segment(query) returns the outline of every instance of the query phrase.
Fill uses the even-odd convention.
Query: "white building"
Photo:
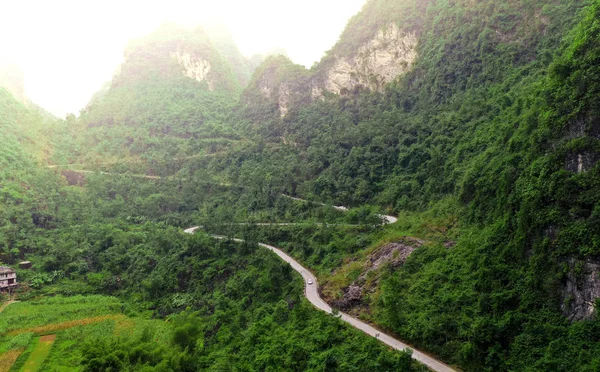
[[[16,277],[16,272],[10,268],[8,267],[0,266],[0,290],[8,289],[14,287],[18,285]]]

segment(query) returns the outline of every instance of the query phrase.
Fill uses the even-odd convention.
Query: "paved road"
[[[169,177],[153,176],[141,174],[124,174],[107,172],[101,171],[79,170],[69,170],[77,173],[90,174],[95,173],[97,174],[113,176],[116,175],[127,175],[135,178],[152,179],[156,180],[164,178],[168,178],[177,179],[181,181],[186,181],[186,179],[180,178],[175,178],[172,176]],[[328,205],[323,203],[318,202],[314,202],[284,194],[282,192],[281,196],[297,201],[310,203],[319,205],[324,206]],[[398,221],[397,217],[388,215],[383,215],[379,214],[378,216],[384,220],[384,223],[392,224]],[[229,187],[235,186],[237,187],[241,187],[243,186],[234,185],[229,183],[209,182],[205,183],[215,184],[220,186]],[[342,206],[332,206],[336,209],[345,212],[349,211],[348,207]],[[56,168],[61,167],[58,165],[54,165],[50,166],[47,166],[47,168]],[[71,164],[74,165],[84,165],[82,164]]]
[[[318,202],[314,202],[291,196],[286,194],[281,194],[283,197],[291,199],[297,201],[310,203],[319,205],[323,206],[327,206],[326,204]],[[386,223],[392,224],[398,221],[397,217],[393,216],[385,215],[378,214],[385,222]],[[334,206],[332,207],[338,210],[345,212],[349,211],[348,207],[342,206]]]
[[[391,347],[398,350],[412,350],[412,358],[424,364],[434,371],[447,372],[455,371],[454,369],[426,354],[380,331],[366,323],[345,313],[340,312],[341,319],[356,328],[377,339]],[[317,278],[307,269],[281,250],[273,246],[262,243],[259,243],[260,246],[270,250],[276,254],[283,260],[289,264],[303,277],[305,285],[305,296],[315,307],[327,313],[332,313],[332,309],[320,296]],[[183,230],[185,233],[192,234],[201,227],[197,226]],[[216,235],[211,235],[215,238],[220,239],[229,239],[227,237]],[[243,242],[243,239],[231,239],[237,242]],[[310,279],[313,284],[307,284]]]

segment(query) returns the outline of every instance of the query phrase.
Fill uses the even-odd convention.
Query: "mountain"
[[[15,96],[8,90],[0,87],[0,135],[2,139],[2,153],[0,153],[0,164],[4,170],[21,167],[30,166],[43,161],[50,155],[51,149],[48,139],[43,133],[48,123],[52,121],[52,117],[44,111],[40,110],[34,105],[24,103],[20,98]]]
[[[44,166],[52,154],[54,147],[49,134],[54,131],[55,118],[30,103],[24,103],[4,88],[0,88],[0,241],[0,262],[13,262],[19,255],[30,254],[37,250],[39,241],[38,229],[50,229],[55,227],[56,209],[61,195],[59,191],[61,184],[60,178]]]
[[[153,148],[159,153],[166,152],[176,157],[184,143],[208,137],[232,136],[232,131],[224,128],[223,121],[237,101],[246,72],[239,72],[240,55],[236,53],[237,49],[230,48],[227,55],[220,53],[227,48],[227,41],[220,40],[215,45],[201,27],[191,30],[171,24],[165,24],[152,34],[130,43],[125,52],[125,61],[116,72],[111,82],[98,92],[83,112],[80,122],[80,141],[86,142],[85,151],[75,155],[79,162],[102,156],[108,145],[111,149],[110,153],[118,158],[129,157],[138,157]],[[200,151],[203,145],[193,146],[182,156],[191,155],[192,151]]]
[[[261,241],[281,247],[317,274],[323,295],[333,306],[369,321],[465,371],[592,371],[600,366],[600,323],[597,312],[600,295],[600,104],[600,1],[576,0],[544,3],[520,0],[478,1],[368,0],[360,13],[351,19],[336,45],[310,70],[280,54],[246,61],[221,27],[189,30],[170,24],[127,46],[125,63],[79,117],[57,123],[51,136],[53,165],[70,169],[81,178],[67,187],[58,170],[48,194],[34,200],[51,200],[46,207],[20,210],[20,198],[12,198],[11,209],[28,218],[27,229],[11,221],[6,261],[32,257],[42,263],[35,273],[63,271],[65,294],[83,289],[130,299],[132,308],[160,317],[194,308],[205,326],[189,325],[178,334],[195,345],[176,358],[198,368],[266,369],[284,364],[284,369],[399,369],[405,354],[382,355],[371,365],[369,350],[356,368],[353,352],[341,352],[330,331],[319,341],[289,345],[285,351],[272,351],[284,341],[298,340],[307,318],[293,284],[284,283],[290,273],[255,254],[253,242]],[[206,234],[188,237],[174,229],[201,224],[207,232],[244,238],[249,244],[226,243],[226,251]],[[26,110],[4,91],[3,109],[24,118]],[[380,226],[382,213],[398,215],[398,223]],[[23,150],[17,133],[8,141]],[[225,359],[243,349],[242,358]],[[159,239],[162,230],[168,231],[169,239]]]
[[[352,19],[336,45],[318,65],[308,71],[283,58],[267,60],[258,70],[243,96],[245,127],[255,138],[284,145],[297,156],[294,167],[261,153],[270,172],[288,168],[278,183],[286,192],[297,192],[339,205],[377,204],[385,210],[422,221],[424,231],[407,222],[404,228],[420,238],[433,237],[440,248],[418,249],[403,269],[383,270],[378,284],[364,287],[362,296],[352,298],[358,312],[386,325],[405,338],[469,370],[560,370],[564,354],[583,361],[571,369],[583,369],[594,364],[592,354],[577,351],[577,347],[598,350],[598,338],[574,334],[578,332],[592,332],[597,326],[596,304],[599,292],[597,243],[600,230],[596,223],[598,183],[597,88],[597,2],[532,3],[528,2],[478,2],[368,1],[362,12]],[[369,258],[366,253],[351,253],[340,267],[320,264],[321,269],[332,274],[331,284],[324,287],[338,300],[365,283],[351,279],[367,274]],[[314,253],[308,255],[299,249],[293,251],[309,262],[341,261],[339,251],[324,252],[326,246],[298,237],[293,242]],[[335,272],[353,273],[340,279]]]
[[[244,56],[243,56],[234,41],[231,33],[225,25],[217,22],[205,22],[201,26],[207,34],[211,42],[217,50],[229,63],[241,88],[243,88],[247,85],[255,68],[250,60]]]

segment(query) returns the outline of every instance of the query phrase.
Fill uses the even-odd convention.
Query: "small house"
[[[17,286],[18,285],[16,277],[16,272],[12,269],[8,267],[0,266],[0,290],[6,290]]]

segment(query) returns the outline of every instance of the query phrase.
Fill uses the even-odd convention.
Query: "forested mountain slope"
[[[128,46],[125,63],[106,90],[80,116],[56,124],[48,142],[54,144],[50,164],[85,170],[105,169],[106,173],[81,173],[86,180],[68,187],[53,170],[42,173],[54,180],[42,209],[2,190],[28,224],[2,222],[6,262],[27,258],[38,260],[35,275],[60,270],[66,278],[57,291],[95,291],[119,295],[160,316],[190,308],[201,310],[205,321],[219,326],[202,328],[209,352],[194,355],[203,366],[224,362],[215,350],[229,342],[239,345],[242,341],[232,335],[238,330],[262,341],[256,347],[272,346],[272,339],[261,337],[261,319],[284,319],[281,335],[299,335],[295,318],[306,316],[268,295],[269,291],[297,302],[294,284],[279,286],[288,276],[261,257],[253,262],[251,246],[231,247],[226,255],[206,237],[181,237],[168,227],[202,224],[211,231],[234,234],[247,240],[277,243],[317,272],[328,297],[342,305],[351,289],[362,286],[351,310],[463,370],[591,370],[600,368],[600,326],[596,309],[600,295],[600,194],[600,101],[600,4],[597,0],[535,1],[476,1],[370,0],[348,25],[340,39],[322,61],[309,70],[280,55],[267,58],[244,86],[246,67],[235,50],[213,41],[201,30],[189,32],[170,25]],[[285,366],[307,368],[318,360],[339,369],[352,370],[337,348],[323,340],[318,350],[336,350],[312,360],[306,345],[295,346]],[[321,202],[358,207],[345,214],[317,205],[301,204],[280,196],[285,193]],[[17,146],[4,157],[36,165],[23,143],[17,143],[9,130],[7,142]],[[372,227],[375,210],[399,215],[399,223],[384,228]],[[252,272],[267,306],[253,304],[244,270]],[[303,222],[305,226],[280,228],[223,224],[225,222]],[[6,96],[1,106],[17,119],[29,111]],[[375,369],[403,364],[382,354]],[[321,226],[309,222],[341,222],[359,226]],[[40,210],[54,223],[35,223]],[[165,228],[172,240],[154,242]],[[36,144],[34,152],[48,158],[43,144]],[[402,259],[389,252],[400,248]],[[243,309],[254,311],[248,320]]]
[[[62,181],[55,174],[41,167],[52,154],[53,147],[47,134],[54,130],[54,119],[44,112],[39,111],[36,107],[19,101],[4,89],[0,87],[0,252],[0,262],[10,262],[22,255],[35,249],[35,231],[39,228],[54,228],[54,215],[59,199],[58,190]]]
[[[131,42],[125,52],[125,61],[116,72],[110,85],[94,98],[82,113],[81,118],[77,123],[77,142],[85,144],[83,148],[73,148],[65,157],[70,158],[69,162],[90,162],[106,156],[107,161],[130,157],[136,160],[141,156],[149,160],[153,157],[196,155],[205,149],[205,139],[238,139],[223,123],[236,102],[249,67],[239,65],[239,52],[224,41],[219,41],[220,50],[227,50],[228,54],[221,54],[201,27],[191,31],[171,24],[165,24],[151,35]]]
[[[443,227],[459,237],[452,249],[429,248],[417,250],[402,268],[389,271],[382,280],[378,300],[362,299],[376,309],[374,317],[404,337],[472,370],[538,369],[549,370],[585,369],[597,362],[593,350],[598,350],[595,308],[599,293],[597,244],[600,231],[596,221],[598,190],[597,86],[598,82],[598,2],[408,2],[369,1],[362,12],[353,19],[338,44],[319,65],[308,72],[284,59],[266,61],[244,94],[240,122],[244,130],[263,140],[287,144],[298,159],[294,166],[274,160],[269,154],[261,153],[267,174],[283,174],[280,183],[285,190],[339,204],[356,205],[371,202],[401,214],[423,211],[425,216],[446,215],[453,224]],[[319,242],[291,236],[314,249],[306,258],[318,262],[331,257],[315,250]],[[378,63],[395,54],[399,65],[392,80],[382,87],[392,72]],[[362,78],[365,71],[372,80]],[[578,364],[566,366],[567,360]]]
[[[19,283],[18,298],[28,310],[43,305],[45,296],[52,304],[44,314],[25,312],[16,316],[20,321],[0,324],[0,358],[3,367],[9,368],[5,355],[15,355],[15,370],[23,365],[37,342],[39,333],[51,333],[57,340],[46,358],[37,360],[37,364],[49,369],[97,370],[101,369],[175,371],[256,369],[261,370],[303,370],[340,369],[424,371],[424,367],[413,361],[408,353],[392,351],[334,318],[313,310],[302,296],[302,283],[287,265],[256,245],[214,240],[204,233],[190,236],[179,228],[194,208],[196,212],[215,203],[235,203],[229,200],[241,197],[227,187],[210,186],[196,176],[186,179],[138,178],[122,175],[91,174],[69,186],[72,174],[46,165],[52,151],[67,151],[61,146],[78,144],[79,137],[69,138],[70,125],[76,125],[75,119],[45,121],[42,115],[18,102],[3,89],[0,104],[3,116],[0,122],[4,136],[0,182],[0,261],[17,269]],[[112,294],[123,300],[121,305],[98,309],[94,305],[103,298],[92,294]],[[17,263],[25,258],[34,263],[31,270],[19,269]],[[112,315],[100,319],[94,316],[107,311]],[[89,310],[78,308],[79,304],[88,304]],[[158,318],[158,322],[149,322],[148,317]],[[88,296],[63,299],[79,294]]]

